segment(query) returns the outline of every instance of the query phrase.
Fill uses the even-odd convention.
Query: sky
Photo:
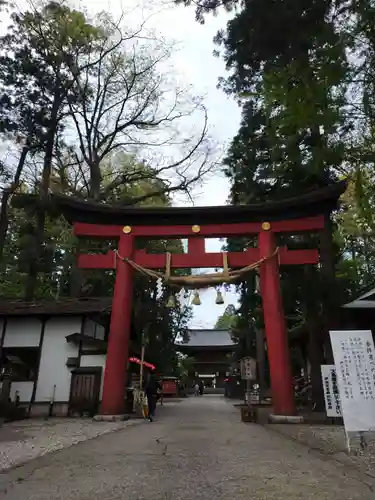
[[[147,19],[147,28],[154,30],[169,42],[173,43],[174,50],[169,62],[172,67],[178,81],[182,86],[190,84],[193,94],[202,96],[208,112],[210,134],[224,151],[238,129],[240,118],[240,112],[236,103],[217,88],[218,77],[226,74],[224,63],[221,59],[213,56],[214,45],[213,38],[219,29],[225,28],[229,15],[223,11],[216,16],[208,15],[204,26],[195,21],[194,8],[180,6],[176,6],[169,0],[74,0],[70,2],[76,7],[86,9],[91,16],[102,11],[108,11],[116,21],[123,14],[123,23],[131,27],[141,20]],[[222,314],[228,304],[236,303],[237,299],[235,292],[223,292],[225,304],[221,306],[215,305],[216,291],[211,288],[200,293],[202,305],[194,308],[194,316],[190,326],[196,328],[206,328],[213,327],[219,315]],[[223,174],[217,173],[214,178],[210,177],[203,185],[196,188],[193,193],[193,205],[221,205],[226,204],[229,192],[229,185]],[[220,251],[223,243],[218,240],[206,240],[206,252]],[[186,199],[176,199],[175,204],[192,204]],[[18,0],[17,4],[21,7],[28,5],[29,0]]]
[[[194,8],[178,7],[173,6],[154,16],[152,21],[163,36],[177,41],[179,50],[172,56],[175,67],[186,79],[192,86],[194,91],[203,96],[208,112],[210,132],[220,144],[227,145],[238,130],[240,114],[237,104],[223,93],[217,86],[218,77],[225,75],[225,68],[222,60],[213,56],[214,45],[212,40],[218,30],[225,27],[228,17],[224,12],[216,16],[207,16],[205,24],[201,25],[195,21]],[[223,291],[224,305],[220,306],[215,304],[216,291],[212,289],[200,291],[202,306],[193,306],[194,315],[190,327],[199,328],[206,328],[213,327],[219,315],[223,313],[228,304],[237,302],[236,293]],[[194,198],[195,205],[217,205],[226,204],[229,192],[229,185],[224,176],[217,174],[214,179],[210,179],[200,188],[196,190]],[[223,242],[216,240],[206,240],[206,251],[220,251]]]

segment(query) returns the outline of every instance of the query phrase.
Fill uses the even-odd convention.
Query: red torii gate
[[[265,258],[260,267],[260,279],[267,345],[268,350],[274,411],[276,415],[294,416],[296,411],[287,335],[280,288],[279,265],[318,264],[319,256],[317,249],[301,250],[290,250],[284,246],[277,250],[276,235],[282,233],[316,232],[324,229],[327,216],[336,207],[338,198],[345,189],[345,183],[340,183],[294,199],[284,200],[280,202],[246,206],[162,208],[114,207],[97,203],[89,203],[61,195],[52,195],[58,208],[73,225],[75,235],[80,237],[118,240],[117,252],[110,251],[106,254],[94,254],[78,255],[78,267],[89,269],[116,269],[115,280],[101,410],[101,414],[114,415],[123,413],[131,323],[133,286],[133,268],[125,259],[129,259],[137,264],[150,269],[163,269],[166,265],[166,256],[162,254],[150,254],[136,249],[135,242],[138,237],[158,239],[188,238],[188,253],[172,255],[171,268],[215,268],[223,266],[223,255],[219,253],[206,253],[204,239],[209,238],[258,235],[258,247],[242,252],[227,253],[229,268],[241,268]],[[232,219],[232,223],[223,223],[223,219]]]
[[[260,265],[260,278],[271,379],[275,415],[295,415],[294,394],[286,330],[280,288],[279,264],[316,264],[319,260],[318,250],[289,250],[284,247],[276,254],[275,233],[288,233],[319,230],[324,228],[324,216],[277,222],[226,224],[160,227],[146,226],[111,226],[82,223],[74,223],[74,232],[78,237],[119,239],[118,253],[122,258],[116,258],[115,252],[110,251],[106,254],[81,255],[77,258],[79,268],[104,269],[112,269],[116,266],[116,273],[107,356],[105,371],[101,413],[113,415],[123,412],[124,390],[124,382],[126,375],[132,304],[133,268],[123,259],[127,258],[144,267],[152,269],[165,268],[166,258],[164,254],[148,254],[143,251],[135,250],[135,241],[136,237],[181,238],[188,238],[188,254],[173,254],[170,268],[208,268],[223,267],[223,257],[221,253],[205,253],[205,238],[239,236],[258,234],[259,247],[242,252],[228,252],[228,267],[243,267],[259,260],[263,257],[270,257]]]

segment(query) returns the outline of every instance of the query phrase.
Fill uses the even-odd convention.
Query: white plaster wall
[[[104,378],[104,373],[106,361],[106,355],[82,355],[81,358],[80,367],[102,367],[102,374],[100,392],[100,400],[102,399],[102,395]]]
[[[52,397],[55,384],[55,402],[69,402],[71,378],[71,370],[66,365],[67,357],[78,357],[78,346],[66,341],[66,336],[75,333],[80,332],[81,324],[81,317],[56,317],[47,321],[45,329],[45,333],[43,342],[35,402],[48,402]]]
[[[86,319],[84,325],[84,335],[85,335],[99,339],[104,339],[105,334],[105,330],[103,326],[95,322],[90,319]]]
[[[29,403],[31,400],[33,390],[34,382],[32,381],[29,381],[25,382],[12,382],[11,385],[10,396],[12,401],[15,401],[16,391],[18,391],[21,403]]]
[[[26,317],[24,318],[9,318],[7,321],[3,347],[39,347],[42,325],[41,320],[33,317]]]

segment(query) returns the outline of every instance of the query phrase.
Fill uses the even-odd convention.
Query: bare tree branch
[[[69,115],[78,140],[80,155],[90,171],[88,196],[98,200],[107,198],[113,189],[139,182],[160,178],[166,183],[163,193],[178,191],[188,192],[188,187],[195,183],[212,168],[209,161],[212,147],[207,139],[207,111],[199,101],[189,98],[188,92],[171,88],[170,78],[163,75],[162,67],[170,54],[169,48],[155,37],[142,37],[143,27],[130,35],[122,31],[118,23],[112,23],[107,19],[108,30],[102,47],[93,46],[94,54],[89,58],[97,63],[93,65],[77,60],[72,68],[75,89],[81,99],[68,99]],[[103,175],[102,170],[103,162],[108,162],[119,150],[134,155],[149,156],[148,165],[153,168],[123,170],[114,176],[108,185],[102,186]],[[182,129],[185,120],[193,120],[203,114],[203,125],[198,136],[195,131],[188,138]],[[184,149],[178,160],[165,161],[165,148]],[[161,164],[156,165],[155,152],[158,148],[161,152]],[[135,202],[154,196],[154,192],[135,199]],[[147,39],[147,44],[141,44],[141,40]],[[170,183],[172,177],[179,182]]]

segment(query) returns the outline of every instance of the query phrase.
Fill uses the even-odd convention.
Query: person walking
[[[199,383],[199,392],[200,396],[202,396],[204,391],[204,384],[202,380]]]
[[[147,398],[148,408],[148,417],[151,423],[153,421],[155,414],[157,400],[158,396],[158,392],[161,388],[159,383],[155,374],[151,372],[148,377],[145,388],[145,393]]]
[[[195,396],[199,396],[200,390],[199,384],[197,382],[195,385]]]

